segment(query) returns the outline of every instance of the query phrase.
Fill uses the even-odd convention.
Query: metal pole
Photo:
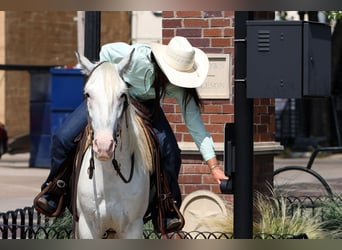
[[[253,238],[253,99],[248,99],[246,95],[246,35],[247,37],[246,21],[253,19],[253,12],[243,12],[237,11],[235,14],[235,84],[234,102],[235,135],[236,148],[235,161],[234,198],[234,238],[239,239],[249,239]]]
[[[80,55],[84,55],[85,36],[85,11],[77,11],[77,17],[74,18],[74,19],[77,23],[77,48],[78,48],[77,50]]]
[[[85,14],[85,42],[84,53],[85,57],[92,61],[98,61],[99,59],[100,44],[101,32],[101,12],[97,11],[86,11]]]

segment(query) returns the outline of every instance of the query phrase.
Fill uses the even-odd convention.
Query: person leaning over
[[[100,61],[109,61],[113,63],[118,63],[134,49],[130,65],[124,73],[123,78],[129,88],[128,93],[145,105],[152,114],[152,125],[159,142],[160,148],[161,165],[165,172],[171,193],[178,207],[182,206],[181,194],[178,182],[178,177],[181,165],[181,154],[174,134],[160,105],[161,101],[164,97],[174,97],[179,105],[186,126],[202,156],[209,168],[213,177],[218,184],[224,179],[228,179],[223,170],[218,164],[211,135],[207,131],[200,116],[201,101],[195,88],[202,85],[208,73],[209,63],[207,56],[202,50],[193,47],[185,37],[175,36],[166,46],[158,43],[130,45],[122,42],[110,43],[102,46],[100,53]],[[84,101],[65,121],[52,138],[51,167],[49,175],[43,184],[42,189],[55,178],[60,171],[61,166],[76,147],[74,140],[82,131],[87,123],[87,109]],[[38,199],[37,204],[41,210],[50,213],[56,209],[59,197],[51,193],[47,193]],[[178,226],[180,222],[172,213],[167,219],[167,229],[169,230]]]

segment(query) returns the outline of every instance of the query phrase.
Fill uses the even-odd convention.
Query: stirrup
[[[66,187],[66,183],[65,182],[61,180],[56,180],[56,188],[60,190],[55,194],[59,197],[57,202],[57,206],[55,210],[51,209],[48,208],[48,201],[43,196],[48,193],[50,193],[51,189],[52,182],[48,183],[44,189],[34,198],[33,203],[35,209],[40,213],[44,214],[45,216],[52,217],[58,217],[62,213],[65,194],[64,188]]]

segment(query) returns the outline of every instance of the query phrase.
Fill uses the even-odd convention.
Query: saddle
[[[155,231],[159,232],[163,234],[181,230],[183,228],[185,221],[183,216],[180,212],[172,195],[170,191],[167,179],[161,165],[159,146],[158,140],[153,130],[152,124],[150,119],[148,119],[148,113],[140,102],[134,103],[144,115],[139,115],[138,119],[144,129],[145,134],[148,139],[148,145],[149,149],[153,156],[153,166],[154,172],[151,176],[150,181],[151,185],[150,190],[150,198],[149,207],[146,212],[144,219],[145,223],[151,219],[154,226]],[[174,228],[171,230],[166,229],[166,225],[165,219],[168,214],[176,214],[181,223],[178,227]]]
[[[155,230],[163,234],[181,230],[183,228],[185,221],[183,216],[180,212],[178,207],[177,207],[176,203],[171,194],[166,176],[161,164],[160,156],[159,143],[152,126],[149,110],[145,107],[143,103],[136,99],[132,98],[130,100],[132,104],[136,107],[139,113],[137,115],[139,121],[141,125],[144,129],[145,134],[148,139],[148,146],[150,151],[153,156],[153,167],[154,171],[150,179],[151,186],[150,189],[150,199],[149,206],[146,212],[144,219],[144,224],[151,219]],[[166,223],[165,219],[168,214],[176,214],[181,223],[178,227],[174,228],[171,230],[166,230]]]

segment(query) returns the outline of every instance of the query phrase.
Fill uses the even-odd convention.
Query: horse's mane
[[[144,122],[142,121],[144,118],[144,114],[138,109],[136,105],[133,104],[133,98],[128,98],[129,105],[127,107],[127,117],[129,125],[130,131],[129,133],[130,137],[131,148],[136,148],[143,162],[143,165],[145,169],[151,172],[153,171],[153,154],[154,154],[153,150],[157,150],[152,148],[151,148],[149,135],[146,128],[144,128]]]

